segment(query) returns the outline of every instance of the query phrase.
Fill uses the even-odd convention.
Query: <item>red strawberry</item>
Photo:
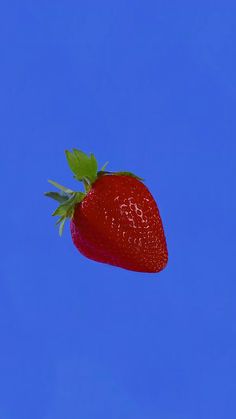
[[[59,201],[60,205],[52,215],[59,215],[60,231],[61,235],[67,217],[71,219],[71,233],[73,242],[79,251],[85,256],[96,261],[121,267],[129,270],[152,273],[161,271],[167,265],[168,255],[165,237],[161,219],[155,200],[140,178],[128,172],[111,173],[104,171],[104,166],[101,171],[97,172],[97,162],[93,155],[88,156],[75,148],[72,153],[67,151],[66,154],[69,165],[73,172],[76,179],[84,183],[86,193],[72,191],[71,189],[65,188],[55,182],[48,181],[61,190],[61,194],[54,192],[45,193],[46,195]]]

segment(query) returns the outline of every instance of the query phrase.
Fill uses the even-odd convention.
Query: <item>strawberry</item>
[[[84,182],[85,192],[76,192],[50,180],[49,182],[60,190],[60,192],[49,192],[45,195],[58,201],[60,205],[52,215],[60,217],[56,224],[60,224],[59,233],[62,234],[66,219],[70,218],[70,226],[73,243],[80,252],[89,259],[134,271],[152,273],[159,272],[166,266],[168,259],[168,252],[162,223],[157,205],[152,195],[139,177],[129,172],[109,172],[105,171],[106,164],[99,172],[96,159],[93,154],[88,155],[74,148],[72,152],[66,151],[67,160],[76,180]]]

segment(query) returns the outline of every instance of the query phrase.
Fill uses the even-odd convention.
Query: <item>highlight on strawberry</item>
[[[129,172],[110,172],[106,171],[107,162],[99,171],[96,157],[92,154],[88,155],[77,149],[65,152],[68,163],[75,179],[84,185],[84,192],[75,191],[49,179],[49,183],[60,191],[46,192],[45,195],[57,201],[59,205],[52,215],[58,217],[59,232],[61,236],[66,220],[69,219],[72,239],[74,244],[81,254],[90,259],[129,270],[138,272],[155,273],[164,269],[168,261],[168,251],[163,226],[158,207],[153,197],[141,178]]]

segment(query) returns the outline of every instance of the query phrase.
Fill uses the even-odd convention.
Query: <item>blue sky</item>
[[[236,327],[235,322],[235,220],[236,88],[235,27],[236,7],[234,2],[207,1],[201,2],[178,1],[33,1],[7,1],[1,6],[0,23],[1,64],[0,68],[1,100],[1,165],[2,193],[0,287],[0,419],[121,419],[202,419],[235,418]],[[72,245],[68,225],[63,238],[59,238],[51,214],[54,204],[43,197],[43,191],[48,190],[47,179],[52,178],[69,186],[76,186],[65,161],[64,150],[73,147],[95,153],[101,165],[109,159],[111,170],[129,170],[143,177],[159,205],[165,228],[170,256],[167,269],[158,275],[137,274],[84,259]]]

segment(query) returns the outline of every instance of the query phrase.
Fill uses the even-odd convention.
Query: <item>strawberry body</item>
[[[72,239],[79,252],[88,258],[96,261],[139,272],[156,273],[165,268],[168,260],[168,252],[162,223],[157,205],[152,195],[139,177],[129,172],[111,172],[105,171],[106,163],[99,171],[97,160],[93,154],[89,155],[75,148],[72,152],[66,150],[66,157],[70,168],[76,180],[83,183],[85,192],[75,191],[49,179],[49,182],[60,191],[48,191],[45,195],[57,201],[59,205],[52,215],[58,216],[59,232],[61,236],[66,220],[70,219],[70,224]]]
[[[71,220],[71,233],[73,242],[79,251],[85,256],[96,261],[113,265],[130,270],[142,272],[148,272],[152,273],[161,271],[166,265],[168,260],[168,255],[166,242],[162,223],[156,202],[147,188],[141,181],[134,177],[126,175],[107,175],[103,174],[93,183],[92,187],[84,199],[80,203],[76,204],[73,216]]]

